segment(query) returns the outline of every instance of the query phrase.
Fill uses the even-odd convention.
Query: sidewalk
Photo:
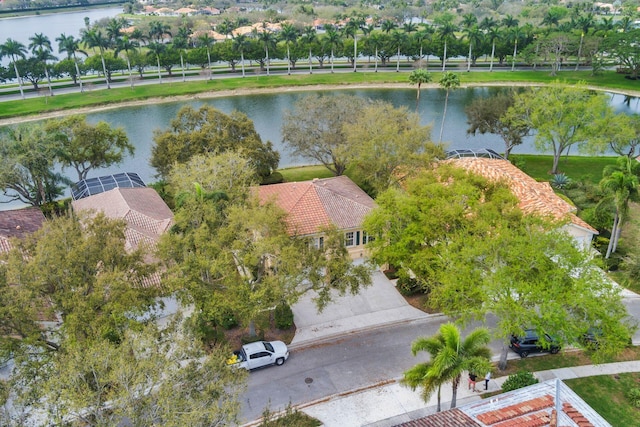
[[[435,413],[437,408],[437,398],[435,392],[426,403],[422,400],[419,389],[414,391],[400,384],[398,378],[390,383],[375,385],[369,388],[350,392],[326,398],[318,402],[313,402],[298,407],[301,411],[321,421],[325,427],[363,426],[374,427],[390,427]],[[599,365],[590,365],[541,371],[534,374],[541,382],[556,378],[563,380],[575,378],[631,372],[640,372],[640,360]],[[476,388],[482,392],[474,392],[467,389],[467,381],[461,381],[457,394],[457,407],[481,399],[480,394],[484,392],[484,380],[479,380]],[[451,385],[446,385],[441,388],[441,410],[449,409],[452,395]],[[499,391],[507,376],[490,379],[488,392]]]

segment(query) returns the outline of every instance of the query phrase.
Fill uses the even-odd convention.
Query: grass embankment
[[[239,77],[185,82],[167,82],[159,84],[104,90],[92,90],[93,84],[87,84],[85,93],[59,94],[53,97],[44,96],[38,98],[1,102],[0,118],[5,118],[45,113],[54,111],[157,98],[188,96],[206,92],[229,91],[287,87],[298,87],[320,85],[334,85],[379,84],[400,83],[409,86],[407,73],[375,73],[368,70],[355,73],[323,73],[292,75],[254,75],[243,78]],[[589,85],[609,90],[616,90],[631,93],[640,92],[640,82],[627,79],[611,70],[594,77],[589,71],[562,71],[556,76],[550,76],[548,70],[528,71],[461,72],[460,77],[462,85],[525,84],[550,83],[558,80],[570,84],[584,81]],[[438,82],[441,72],[432,72],[432,82]],[[437,83],[431,85],[438,87]]]

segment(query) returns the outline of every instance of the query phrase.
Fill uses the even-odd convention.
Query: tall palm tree
[[[417,31],[418,28],[416,24],[409,22],[410,23],[405,23],[403,26],[403,31],[408,35],[409,35],[414,32]]]
[[[603,172],[603,178],[600,183],[600,187],[611,195],[602,201],[607,202],[612,201],[615,209],[613,225],[612,224],[611,235],[605,258],[609,258],[616,250],[623,223],[627,217],[630,200],[638,194],[638,190],[640,171],[640,163],[626,155],[618,158],[616,165],[608,165]]]
[[[501,22],[504,27],[509,28],[517,27],[519,23],[518,19],[509,14],[507,14],[502,20]]]
[[[360,19],[356,18],[351,18],[345,27],[344,32],[347,37],[352,37],[354,40],[353,66],[353,72],[357,72],[357,40],[358,42],[357,36],[360,29],[363,23]]]
[[[5,57],[10,57],[14,67],[14,71],[19,85],[19,89],[22,99],[25,99],[22,83],[22,80],[18,70],[16,62],[20,58],[24,59],[26,55],[27,50],[23,44],[10,38],[8,38],[5,43],[0,45],[0,58]]]
[[[419,55],[421,61],[423,57],[423,52],[424,42],[429,39],[430,39],[433,34],[433,27],[427,25],[421,24],[419,28],[415,33],[414,38],[418,41],[419,45]],[[428,55],[427,60],[425,65],[425,69],[428,69]]]
[[[448,98],[450,91],[459,87],[460,85],[460,80],[458,74],[451,72],[444,72],[439,81],[441,88],[445,89],[446,93],[440,132],[439,137],[439,143],[442,143],[442,138],[444,126],[448,103]]]
[[[66,36],[63,32],[56,40],[58,43],[58,49],[59,53],[66,52],[68,59],[73,59],[76,71],[76,75],[79,82],[81,92],[85,91],[84,90],[83,85],[77,59],[76,53],[81,53],[88,57],[86,52],[80,49],[79,45],[81,40],[76,39],[72,36]],[[74,81],[75,84],[75,78]]]
[[[468,13],[464,15],[461,23],[463,27],[467,29],[475,25],[478,23],[477,18],[473,13]]]
[[[149,22],[149,38],[154,41],[158,43],[163,43],[165,35],[172,37],[170,30],[170,25],[166,23],[156,20]]]
[[[467,71],[469,73],[472,62],[472,53],[473,47],[482,44],[483,34],[477,25],[473,25],[470,27],[465,28],[464,33],[469,43],[468,59],[467,64]]]
[[[155,41],[151,42],[147,46],[149,50],[148,55],[152,55],[155,56],[157,64],[159,83],[162,83],[161,70],[160,59],[160,55],[166,51],[166,45]]]
[[[334,71],[334,50],[337,45],[341,42],[341,37],[337,30],[332,26],[327,26],[325,34],[325,42],[330,46],[331,54],[331,73],[335,72]]]
[[[140,29],[139,28],[135,28],[131,33],[130,35],[130,39],[137,42],[140,46],[149,41],[149,39],[147,35]]]
[[[491,57],[490,62],[490,66],[489,71],[491,72],[493,71],[493,67],[495,52],[496,41],[500,36],[500,30],[496,27],[492,27],[486,30],[486,36],[488,40],[492,43]]]
[[[265,52],[266,72],[268,77],[270,75],[269,52],[269,47],[275,46],[276,37],[269,31],[265,28],[259,33],[258,37],[264,48]]]
[[[126,56],[128,70],[130,82],[130,87],[133,89],[134,85],[131,66],[130,59],[130,52],[135,52],[139,46],[138,42],[129,38],[130,37],[126,35],[117,39],[115,48],[114,52],[114,56],[117,56],[119,52],[124,51]]]
[[[302,43],[308,47],[309,57],[308,59],[309,63],[309,74],[313,74],[312,61],[312,51],[313,43],[316,41],[317,37],[316,29],[311,26],[305,26],[301,38]]]
[[[382,22],[381,26],[381,30],[387,34],[388,34],[393,30],[397,28],[397,24],[394,22],[390,20],[386,20]]]
[[[189,30],[185,27],[180,27],[175,37],[173,38],[172,43],[173,47],[179,51],[180,57],[181,66],[182,74],[182,81],[184,82],[186,81],[183,55],[185,50],[189,47]]]
[[[442,71],[444,72],[446,67],[447,51],[448,41],[455,41],[455,34],[456,28],[454,24],[450,22],[445,22],[439,27],[437,32],[438,34],[444,42],[443,62],[442,67]]]
[[[373,33],[367,38],[366,42],[370,50],[372,47],[374,50],[374,55],[375,61],[374,70],[377,74],[378,68],[378,49],[382,46],[383,40],[383,35],[379,33]]]
[[[242,77],[245,78],[244,51],[249,47],[249,40],[247,36],[242,34],[238,34],[240,35],[235,36],[233,40],[233,47],[240,53],[241,57],[241,61]]]
[[[53,96],[53,92],[52,88],[51,79],[48,70],[47,60],[52,59],[54,60],[58,58],[52,55],[52,48],[51,43],[49,38],[42,33],[37,33],[33,36],[29,37],[30,43],[28,47],[31,51],[37,58],[43,62],[45,74],[48,84],[50,96]]]
[[[115,46],[122,33],[123,23],[120,19],[113,18],[108,21],[106,28],[106,34],[110,41],[111,45]]]
[[[518,45],[519,40],[522,38],[523,34],[521,28],[516,25],[508,29],[508,39],[512,40],[514,44],[514,47],[512,59],[512,66],[511,71],[514,71],[516,61]]]
[[[417,84],[417,96],[416,100],[418,101],[420,97],[421,86],[423,83],[427,83],[431,81],[431,76],[426,69],[417,69],[413,71],[409,76],[409,80],[411,84]]]
[[[575,71],[579,71],[578,70],[580,63],[580,59],[582,52],[584,37],[588,33],[590,29],[594,24],[593,17],[593,13],[588,13],[590,14],[580,16],[576,21],[576,26],[581,30],[581,34],[577,56]]]
[[[406,34],[395,29],[391,35],[391,39],[392,43],[397,49],[396,72],[399,72],[400,55],[400,51],[402,47],[403,47],[405,43],[407,38]]]
[[[297,29],[291,24],[287,23],[282,25],[282,29],[280,33],[280,39],[285,43],[287,51],[287,66],[288,76],[291,72],[290,47],[291,43],[295,43],[298,37],[299,33]]]
[[[213,78],[212,77],[211,60],[211,48],[215,42],[215,39],[211,38],[208,33],[204,33],[197,38],[196,45],[199,47],[205,47],[207,52],[208,63],[209,79]]]
[[[93,28],[95,29],[85,30],[82,36],[82,41],[89,47],[94,49],[98,48],[101,59],[103,70],[105,77],[105,81],[109,90],[111,88],[106,68],[104,57],[104,52],[109,46],[109,39],[103,35],[102,30]]]
[[[456,407],[457,392],[461,381],[462,374],[466,371],[473,372],[477,375],[483,375],[491,370],[491,351],[487,346],[491,339],[489,331],[484,328],[479,328],[472,331],[466,338],[462,339],[460,330],[452,323],[440,325],[439,334],[429,338],[419,338],[412,343],[412,352],[414,356],[418,353],[424,351],[429,352],[430,358],[428,362],[417,364],[404,373],[403,383],[414,389],[421,387],[423,399],[427,401],[433,392],[437,391],[437,411],[441,412],[441,386],[449,382],[452,382],[452,392],[451,409]]]

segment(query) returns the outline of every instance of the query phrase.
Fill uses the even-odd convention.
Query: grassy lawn
[[[117,88],[109,90],[91,90],[91,84],[87,84],[86,93],[60,94],[53,97],[45,96],[34,99],[19,100],[3,102],[0,111],[0,118],[37,114],[52,111],[145,99],[156,97],[165,97],[191,95],[209,91],[287,87],[298,87],[312,85],[348,85],[372,83],[406,83],[409,88],[407,73],[375,73],[368,71],[362,71],[357,73],[284,75],[252,75],[244,79],[240,77],[188,82],[175,82],[129,88]],[[557,77],[550,76],[548,70],[543,71],[520,71],[514,72],[504,71],[459,73],[462,84],[484,84],[517,82],[550,83],[556,81],[562,81],[570,84],[583,81],[591,85],[607,89],[626,91],[640,91],[640,81],[632,81],[610,70],[594,77],[589,71],[563,71]],[[441,72],[432,72],[432,80],[437,83]]]
[[[640,377],[640,373],[625,373],[617,375],[607,375],[572,379],[564,382],[614,427],[622,427],[635,426],[639,425],[640,409],[634,407],[630,405],[629,401],[625,396],[625,392],[632,388],[639,387]]]
[[[299,182],[304,181],[311,180],[315,178],[328,178],[334,176],[327,168],[321,165],[317,165],[315,166],[311,166],[295,167],[283,169],[278,170],[284,178],[285,182]]]
[[[602,172],[605,166],[616,163],[616,157],[594,156],[564,156],[560,159],[559,166],[559,172],[563,173],[573,181],[580,181],[584,179],[596,185],[602,178]],[[553,157],[548,155],[513,155],[509,158],[528,175],[539,181],[548,181],[553,177],[549,173],[552,167]]]

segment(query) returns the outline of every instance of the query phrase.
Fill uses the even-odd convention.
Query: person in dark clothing
[[[474,392],[477,391],[476,388],[477,375],[471,372],[469,372],[469,378],[468,385],[468,389],[470,389],[472,388]]]

